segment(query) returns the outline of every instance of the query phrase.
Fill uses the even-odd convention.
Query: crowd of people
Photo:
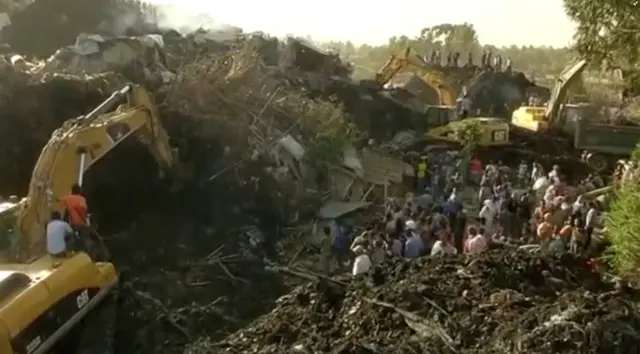
[[[585,191],[602,187],[605,181],[596,176],[590,176],[578,185],[570,186],[558,164],[546,172],[540,163],[530,164],[523,160],[516,169],[509,168],[499,161],[484,164],[477,158],[473,158],[467,163],[468,173],[460,173],[459,159],[453,153],[446,157],[440,156],[432,166],[426,156],[422,156],[416,167],[416,193],[411,194],[401,201],[391,200],[385,207],[385,213],[361,228],[345,225],[338,220],[335,228],[326,227],[325,233],[332,241],[331,251],[337,263],[343,265],[350,259],[354,275],[365,273],[374,265],[382,262],[389,257],[417,258],[423,256],[453,255],[460,254],[477,255],[491,248],[516,247],[526,244],[538,244],[543,252],[586,254],[591,251],[594,232],[599,226],[603,207],[598,200],[585,201],[582,195]],[[469,176],[465,181],[464,174]]]

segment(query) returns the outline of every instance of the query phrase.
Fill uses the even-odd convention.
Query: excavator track
[[[116,354],[115,347],[115,330],[117,322],[117,313],[119,306],[119,293],[117,287],[96,307],[91,311],[87,315],[83,320],[75,325],[73,329],[62,338],[47,354]]]
[[[119,304],[119,290],[116,288],[107,296],[103,302],[84,319],[81,325],[82,329],[77,350],[74,354],[116,354],[115,349],[115,334]]]

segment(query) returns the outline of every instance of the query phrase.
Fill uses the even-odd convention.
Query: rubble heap
[[[482,115],[499,116],[509,118],[510,109],[516,107],[525,102],[529,95],[534,95],[544,100],[549,98],[550,92],[548,88],[542,87],[527,78],[524,73],[516,71],[508,71],[490,67],[481,67],[473,65],[459,66],[445,66],[441,69],[459,93],[464,86],[466,88],[468,96],[474,103],[474,110],[479,110]]]
[[[114,73],[75,76],[62,74],[33,75],[5,62],[0,61],[0,104],[3,114],[0,124],[0,168],[3,172],[0,183],[0,196],[17,195],[25,195],[35,162],[42,148],[50,138],[52,132],[68,119],[88,112],[126,82],[126,78]]]
[[[138,82],[152,88],[165,127],[180,156],[180,191],[173,192],[166,181],[158,178],[157,167],[145,148],[132,139],[122,143],[85,174],[85,193],[92,207],[92,217],[125,280],[121,293],[123,302],[116,331],[116,348],[119,353],[146,352],[175,353],[194,338],[215,332],[225,335],[272,307],[273,301],[287,290],[281,277],[264,271],[262,257],[274,257],[274,248],[283,227],[292,223],[291,219],[315,214],[325,190],[315,184],[315,173],[342,155],[342,147],[349,140],[347,116],[333,104],[314,100],[281,79],[273,68],[265,66],[255,48],[248,45],[221,53],[209,52],[181,62],[168,82],[149,82],[154,74],[140,76]],[[4,172],[0,181],[3,195],[24,195],[37,157],[53,131],[66,120],[88,112],[125,83],[134,79],[126,70],[92,74],[61,74],[36,61],[14,63],[5,60],[0,103],[3,112],[0,167]],[[141,49],[148,48],[129,41],[117,41]],[[311,168],[300,170],[302,157]]]
[[[346,353],[539,353],[634,352],[633,345],[639,334],[636,329],[640,324],[640,314],[633,304],[639,294],[604,282],[584,264],[584,260],[567,255],[560,258],[549,258],[520,251],[516,252],[493,251],[475,258],[425,258],[413,261],[395,261],[379,266],[367,277],[352,280],[319,278],[315,283],[302,286],[279,300],[276,309],[219,343],[212,345],[203,342],[193,345],[190,353]]]

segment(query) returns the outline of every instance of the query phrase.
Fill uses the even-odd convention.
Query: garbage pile
[[[205,341],[192,345],[188,353],[283,353],[287,352],[314,353],[523,353],[576,353],[617,351],[630,354],[639,334],[636,329],[640,323],[640,313],[632,303],[639,295],[620,284],[605,283],[581,260],[568,255],[561,258],[540,257],[523,251],[516,252],[492,251],[477,258],[425,258],[415,261],[396,261],[381,265],[366,277],[352,280],[318,277],[314,283],[299,287],[279,300],[276,308],[244,329],[213,345]]]
[[[281,276],[264,271],[263,260],[278,258],[277,245],[289,226],[313,218],[339,177],[345,180],[340,195],[348,192],[356,198],[371,196],[369,184],[382,185],[388,183],[377,174],[367,175],[374,182],[360,183],[364,176],[358,153],[347,156],[344,148],[359,134],[347,113],[334,103],[312,98],[322,86],[322,78],[339,77],[347,72],[333,57],[334,69],[321,62],[302,68],[294,55],[293,65],[279,65],[284,44],[258,35],[222,43],[197,33],[187,36],[168,33],[163,36],[115,37],[84,35],[74,45],[61,49],[46,61],[12,55],[3,57],[4,76],[0,90],[0,107],[3,113],[0,165],[4,172],[0,184],[0,195],[25,195],[36,159],[53,131],[67,119],[86,114],[127,81],[145,85],[153,93],[161,118],[180,157],[181,186],[177,192],[169,188],[169,181],[159,179],[153,158],[133,140],[124,141],[85,174],[84,189],[91,207],[92,221],[102,235],[125,282],[121,292],[122,305],[116,330],[116,352],[177,352],[195,338],[216,332],[220,337],[239,328],[272,306],[274,300],[288,290]],[[311,51],[303,60],[323,59]],[[311,74],[318,65],[326,70],[315,77]],[[303,79],[295,80],[297,71]]]

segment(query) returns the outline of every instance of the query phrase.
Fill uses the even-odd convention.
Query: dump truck
[[[618,159],[628,158],[640,141],[640,126],[634,125],[621,125],[601,124],[590,122],[586,119],[582,119],[577,121],[575,125],[573,142],[574,148],[580,152],[583,159],[590,167],[599,172],[611,169],[615,164]]]

